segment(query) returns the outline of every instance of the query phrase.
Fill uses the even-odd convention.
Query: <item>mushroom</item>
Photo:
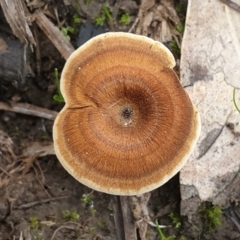
[[[162,185],[175,175],[183,166],[192,152],[200,133],[200,120],[198,112],[186,93],[173,69],[175,61],[170,51],[162,44],[146,37],[127,33],[118,32],[102,34],[93,38],[75,51],[68,59],[63,70],[61,78],[61,90],[66,104],[55,120],[53,128],[53,136],[56,155],[65,169],[80,182],[93,189],[115,195],[134,195],[148,192]]]

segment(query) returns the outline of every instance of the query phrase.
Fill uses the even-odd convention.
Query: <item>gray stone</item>
[[[182,200],[181,203],[181,215],[185,216],[188,215],[192,215],[196,214],[199,207],[201,203],[201,200],[197,197],[193,197],[195,198],[191,198],[186,200]]]
[[[180,173],[181,192],[183,201],[181,210],[184,215],[192,214],[192,211],[196,208],[188,206],[197,206],[196,200],[198,197],[200,201],[209,201],[222,207],[227,207],[231,202],[240,200],[240,180],[238,176],[240,161],[240,115],[236,110],[233,103],[233,91],[236,87],[236,101],[240,104],[240,34],[239,30],[240,14],[236,11],[225,5],[220,0],[198,1],[189,0],[188,10],[182,47],[181,70],[181,81],[200,113],[202,129],[200,137],[196,147],[192,155]],[[240,0],[237,0],[236,3],[240,5]]]

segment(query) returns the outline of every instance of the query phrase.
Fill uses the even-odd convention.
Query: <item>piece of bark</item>
[[[24,85],[26,81],[26,78],[30,76],[34,76],[34,74],[31,68],[29,58],[30,53],[29,48],[27,44],[23,44],[17,39],[15,39],[6,35],[7,34],[0,33],[0,78],[6,81],[11,81],[17,82],[18,87],[20,87]]]
[[[29,43],[35,45],[35,41],[27,20],[29,16],[30,15],[26,6],[23,0],[14,0],[8,1],[2,0],[0,3],[1,6],[5,17],[11,28],[14,34],[22,43],[26,43],[27,44]]]
[[[58,50],[61,54],[66,61],[68,58],[74,51],[75,50],[71,43],[65,38],[61,32],[58,27],[57,27],[40,11],[36,11],[34,15],[36,20],[37,25],[38,25],[50,40]]]

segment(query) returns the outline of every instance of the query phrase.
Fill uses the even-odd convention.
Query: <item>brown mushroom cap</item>
[[[62,73],[61,82],[61,88],[66,104],[55,120],[53,131],[54,144],[57,157],[67,171],[79,181],[89,187],[102,192],[119,195],[134,195],[150,191],[162,185],[181,169],[194,148],[200,132],[200,119],[197,111],[180,83],[178,78],[172,69],[175,64],[174,58],[168,49],[160,43],[145,37],[127,33],[107,33],[95,37],[74,52],[67,61]]]

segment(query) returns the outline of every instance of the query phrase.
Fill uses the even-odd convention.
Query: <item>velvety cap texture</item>
[[[193,150],[200,132],[200,119],[197,111],[179,81],[173,69],[175,62],[171,52],[162,44],[145,37],[127,33],[107,33],[95,37],[79,48],[69,57],[63,70],[61,78],[61,90],[66,103],[54,122],[53,132],[54,144],[57,157],[68,172],[80,182],[95,190],[117,195],[134,195],[150,191],[162,185],[180,170]]]

